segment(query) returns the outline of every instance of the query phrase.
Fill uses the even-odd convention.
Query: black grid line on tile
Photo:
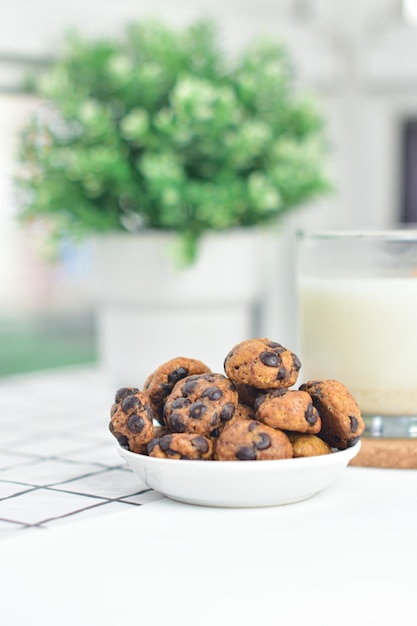
[[[6,496],[0,496],[0,508],[2,501],[9,500],[32,491],[36,490],[38,487],[31,485],[26,484],[13,481],[0,481],[0,488],[1,490],[2,483],[6,482],[11,485],[16,485],[16,489],[17,490]],[[22,486],[22,489],[18,488]]]
[[[59,516],[54,516],[44,519],[39,522],[35,524],[27,525],[33,528],[42,528],[50,522],[71,517],[79,514],[85,511],[93,509],[104,506],[108,501],[103,499],[103,502],[89,506],[83,507],[79,509],[75,510]],[[140,504],[135,506],[141,506]]]

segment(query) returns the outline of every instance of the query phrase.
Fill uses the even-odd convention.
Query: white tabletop
[[[140,506],[116,497],[112,500],[106,496],[91,518],[71,514],[55,524],[25,524],[19,532],[7,530],[0,546],[1,625],[13,626],[39,625],[48,626],[111,626],[129,622],[133,624],[255,624],[416,626],[417,622],[417,530],[417,472],[412,470],[385,470],[348,467],[342,479],[309,500],[285,506],[254,509],[222,509],[179,504],[147,491],[149,500]],[[90,373],[90,398],[103,392],[102,379]],[[126,467],[114,474],[115,482],[131,481],[133,475]],[[76,387],[86,374],[71,371],[66,380]],[[22,377],[14,381],[16,393],[35,379]],[[96,490],[103,487],[101,480],[110,469],[92,473],[101,478],[95,485]],[[59,498],[73,497],[77,490],[59,490]],[[56,386],[63,384],[66,374],[55,375]],[[109,439],[108,453],[113,462],[113,442]],[[0,502],[0,518],[4,518],[1,505],[11,501],[6,498]],[[80,421],[75,419],[75,434],[81,430]],[[39,375],[36,382],[44,384],[46,379]]]

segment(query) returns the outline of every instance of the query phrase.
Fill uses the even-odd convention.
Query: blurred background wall
[[[300,227],[353,227],[382,228],[417,220],[416,209],[410,198],[416,197],[417,166],[411,147],[416,147],[417,93],[417,1],[406,0],[259,0],[255,3],[244,0],[205,0],[148,1],[130,0],[57,3],[52,0],[14,0],[3,7],[0,23],[0,375],[56,365],[94,361],[96,355],[88,278],[88,249],[64,249],[61,263],[49,265],[39,253],[37,239],[17,224],[12,179],[14,171],[17,132],[37,104],[34,99],[21,93],[21,83],[26,71],[40,69],[58,54],[62,33],[72,27],[90,35],[117,34],[127,22],[154,15],[179,26],[203,15],[213,16],[221,24],[225,46],[231,50],[241,48],[253,35],[265,33],[285,42],[295,62],[300,85],[315,92],[326,118],[330,141],[329,168],[335,187],[333,194],[313,206],[306,206],[284,219],[278,232],[271,232],[267,239],[270,289],[262,322],[263,334],[294,347],[296,339],[294,316],[293,251],[294,233]]]

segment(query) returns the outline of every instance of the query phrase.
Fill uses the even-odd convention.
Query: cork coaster
[[[417,469],[417,438],[413,439],[403,439],[371,438],[363,437],[361,440],[361,449],[356,457],[350,461],[349,465],[354,466],[384,468]]]

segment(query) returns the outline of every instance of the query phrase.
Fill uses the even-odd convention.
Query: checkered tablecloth
[[[135,476],[117,453],[115,441],[108,431],[109,411],[115,392],[102,372],[95,368],[72,368],[64,370],[16,376],[0,379],[0,538],[19,531],[30,529],[43,529],[88,517],[110,514],[159,499],[161,495],[150,489]]]

